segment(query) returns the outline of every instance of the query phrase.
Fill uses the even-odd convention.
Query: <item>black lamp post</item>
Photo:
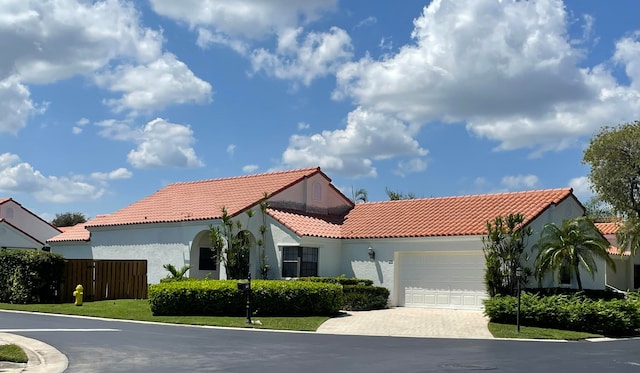
[[[252,324],[251,317],[251,303],[250,305],[251,299],[251,291],[252,293],[251,286],[251,273],[249,270],[248,275],[248,283],[246,291],[247,295],[246,296],[246,321],[244,321],[248,324]]]
[[[238,290],[243,291],[246,297],[246,324],[252,324],[251,317],[251,303],[250,305],[251,299],[251,274],[249,271],[247,281],[238,281],[237,286]]]
[[[516,268],[517,290],[517,312],[516,316],[517,328],[517,332],[520,333],[520,319],[521,297],[521,284],[520,286],[522,275],[522,270],[521,266]]]

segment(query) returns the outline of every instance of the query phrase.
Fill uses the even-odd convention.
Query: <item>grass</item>
[[[517,331],[517,326],[513,324],[503,324],[490,322],[488,325],[489,330],[495,338],[511,338],[534,339],[544,339],[567,340],[577,340],[589,338],[602,337],[601,335],[591,333],[552,329],[535,327],[521,326],[520,334]]]
[[[181,324],[216,326],[226,327],[309,331],[314,331],[330,317],[322,316],[294,317],[264,317],[256,316],[251,319],[260,321],[263,325],[247,324],[245,317],[205,316],[152,316],[148,300],[116,300],[86,302],[81,306],[76,306],[72,303],[56,304],[14,304],[0,303],[0,309],[87,316],[142,321],[146,321]]]
[[[5,361],[19,363],[26,363],[28,360],[26,353],[18,346],[14,344],[9,344],[5,345],[0,345],[0,361]]]

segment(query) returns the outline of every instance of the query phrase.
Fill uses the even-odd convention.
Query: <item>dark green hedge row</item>
[[[5,250],[0,250],[0,302],[17,304],[36,303],[52,303],[55,297],[55,292],[61,280],[64,268],[64,259],[61,255],[37,250]]]
[[[198,280],[161,283],[149,286],[149,301],[154,315],[210,315],[241,316],[246,314],[245,294],[237,288],[237,280]],[[265,280],[255,280],[251,282],[252,288],[251,304],[253,313],[260,316],[292,316],[333,315],[338,313],[342,304],[342,287],[336,284],[295,281]]]
[[[350,278],[339,276],[341,277],[303,277],[298,279],[298,281],[306,281],[327,283],[331,283],[343,285],[356,285],[373,286],[373,281],[368,279]]]
[[[544,296],[523,292],[521,296],[521,305],[520,320],[522,325],[580,331],[619,336],[636,334],[640,326],[640,298],[636,295],[631,295],[628,300],[615,299],[611,300],[593,300],[581,295],[562,295]],[[494,322],[516,324],[517,302],[517,297],[509,296],[504,297],[498,296],[485,301],[485,314]]]
[[[369,286],[361,285],[345,285],[343,288],[343,294],[344,298],[343,305],[344,310],[362,311],[369,310],[383,309],[387,307],[388,300],[390,293],[388,289],[384,287]]]

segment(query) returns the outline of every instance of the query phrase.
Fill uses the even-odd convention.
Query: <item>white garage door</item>
[[[487,298],[483,279],[484,275],[485,261],[483,254],[476,252],[458,252],[414,253],[399,253],[396,262],[397,284],[398,306],[433,308],[470,309],[483,309],[482,301]]]

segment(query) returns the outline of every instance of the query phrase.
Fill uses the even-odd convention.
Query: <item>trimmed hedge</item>
[[[61,255],[43,251],[33,250],[0,250],[0,302],[17,304],[38,303],[52,303],[55,299],[55,292],[61,280],[64,268],[64,259]]]
[[[358,285],[371,286],[373,285],[373,281],[369,279],[350,278],[339,276],[341,277],[303,277],[298,279],[297,281],[307,281],[314,282],[331,283],[343,285]]]
[[[388,298],[390,294],[389,289],[382,287],[359,285],[346,285],[342,287],[344,296],[343,309],[346,310],[361,311],[383,309],[387,308]]]
[[[245,314],[246,299],[244,293],[237,289],[237,280],[195,280],[192,281],[166,282],[149,286],[149,301],[154,315],[186,315],[241,316]],[[255,280],[251,282],[252,288],[251,306],[254,314],[262,316],[294,316],[333,315],[338,313],[342,304],[342,287],[337,284],[296,281],[266,280]]]
[[[616,336],[637,334],[640,328],[640,296],[631,294],[628,300],[613,299],[609,300],[593,300],[581,295],[560,295],[544,296],[523,292],[521,296],[521,304],[520,321],[522,325],[580,331]],[[485,301],[485,315],[489,317],[492,322],[516,324],[517,304],[517,298],[512,296],[497,296]]]

